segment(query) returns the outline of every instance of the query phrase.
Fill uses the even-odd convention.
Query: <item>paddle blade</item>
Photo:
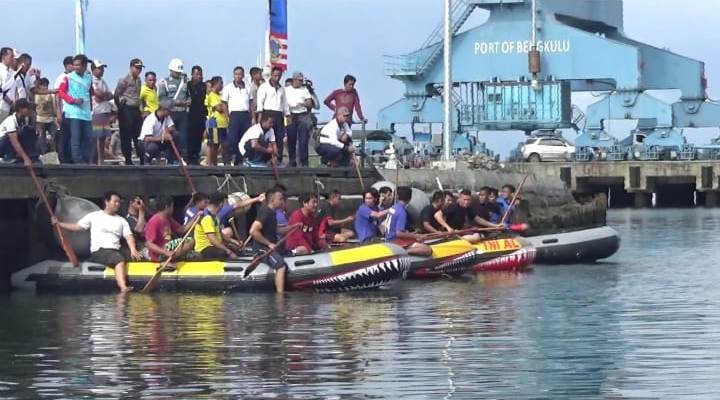
[[[266,254],[270,254],[268,253],[264,253],[252,260],[251,262],[245,269],[243,277],[244,278],[248,277],[250,273],[252,273],[260,263]]]
[[[141,293],[146,294],[150,293],[157,285],[159,281],[163,271],[163,268],[159,268],[149,281],[146,284],[142,290]]]

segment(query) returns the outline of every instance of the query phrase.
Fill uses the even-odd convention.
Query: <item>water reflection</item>
[[[193,398],[423,398],[434,399],[517,398],[719,398],[720,385],[715,378],[720,370],[720,295],[717,266],[720,213],[711,210],[663,211],[614,211],[609,218],[624,236],[621,251],[607,262],[590,265],[537,267],[534,272],[521,274],[489,274],[471,278],[436,282],[407,282],[390,291],[339,295],[313,295],[304,293],[233,295],[38,296],[18,293],[0,300],[0,318],[7,323],[0,332],[0,377],[0,398],[139,398],[162,399]]]

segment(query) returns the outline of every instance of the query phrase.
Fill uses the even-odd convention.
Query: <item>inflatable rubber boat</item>
[[[492,240],[486,240],[474,245],[476,249],[478,261],[473,265],[472,270],[478,273],[482,272],[499,271],[511,271],[520,272],[530,268],[536,257],[536,249],[525,238],[515,238],[509,237]]]
[[[318,253],[305,256],[286,257],[288,268],[287,285],[289,289],[323,292],[340,292],[373,289],[389,286],[405,277],[410,266],[410,259],[402,247],[386,243],[379,243]],[[175,270],[163,273],[156,290],[165,291],[231,292],[244,291],[274,291],[274,271],[266,264],[262,263],[245,278],[244,269],[252,261],[253,255],[246,255],[236,261],[191,261],[178,263]],[[45,261],[14,273],[10,280],[15,288],[35,290],[39,292],[52,291],[79,293],[117,291],[113,269],[102,265],[84,262],[78,269],[66,262]],[[159,264],[151,262],[130,262],[128,270],[130,285],[140,290],[154,274]]]
[[[535,262],[541,264],[564,263],[591,262],[609,257],[619,250],[620,242],[619,233],[613,228],[606,226],[593,228],[523,238],[537,250]]]

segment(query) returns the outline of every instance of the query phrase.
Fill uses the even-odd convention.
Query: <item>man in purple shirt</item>
[[[424,235],[412,233],[406,230],[407,222],[407,213],[406,209],[411,199],[412,193],[411,188],[406,186],[401,186],[397,188],[397,201],[389,210],[389,222],[387,231],[385,235],[385,240],[404,245],[410,255],[427,257],[432,255],[432,249],[427,245],[422,242]],[[407,245],[408,241],[411,244]]]
[[[378,236],[378,222],[389,213],[389,210],[379,211],[376,205],[379,199],[379,195],[376,189],[367,189],[363,194],[363,204],[358,208],[355,219],[354,224],[357,237],[360,243],[366,243]]]

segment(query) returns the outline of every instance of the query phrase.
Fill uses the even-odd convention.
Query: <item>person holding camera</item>
[[[314,104],[312,96],[308,88],[304,86],[304,75],[300,72],[294,72],[292,78],[292,85],[286,88],[286,96],[291,116],[288,123],[287,132],[287,138],[289,161],[289,167],[297,167],[299,159],[300,166],[306,167],[309,165],[308,148],[310,131],[313,125],[311,117],[311,110]]]
[[[182,155],[187,156],[187,146],[188,110],[190,103],[188,88],[187,76],[184,72],[184,65],[181,59],[175,58],[170,61],[168,66],[169,72],[169,76],[162,80],[158,86],[158,97],[160,103],[168,103],[172,105],[170,116],[175,125],[175,140]]]

